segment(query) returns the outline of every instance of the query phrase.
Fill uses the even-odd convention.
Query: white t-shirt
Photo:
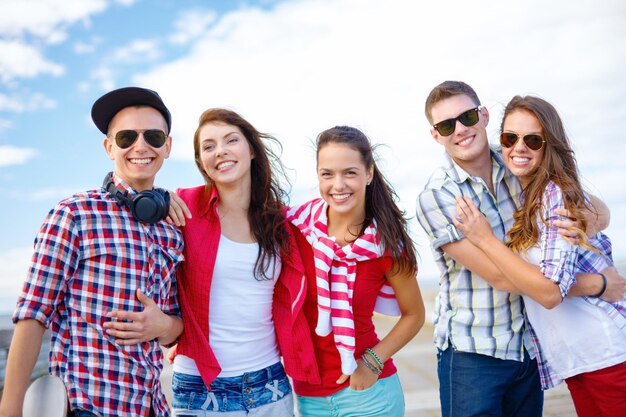
[[[274,277],[270,280],[257,280],[254,275],[254,269],[259,247],[258,243],[240,243],[232,241],[221,235],[213,273],[209,305],[209,343],[222,369],[218,377],[230,377],[261,369],[280,361],[272,315],[272,304],[274,287],[281,270],[280,258],[270,264],[269,275]],[[194,360],[183,355],[176,355],[173,371],[193,375],[200,375]]]
[[[538,338],[542,353],[551,368],[562,380],[586,372],[594,371],[618,364],[626,361],[626,346],[624,334],[603,309],[586,301],[581,297],[566,297],[561,304],[552,309],[547,309],[527,296],[523,296],[527,317]],[[538,266],[541,261],[541,251],[537,246],[528,250],[525,255],[527,261]]]

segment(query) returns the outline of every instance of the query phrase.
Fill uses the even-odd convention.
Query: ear
[[[255,154],[254,149],[251,143],[246,139],[246,141],[247,141],[250,153],[250,157],[251,159],[255,159]]]
[[[368,170],[366,178],[367,178],[367,185],[371,184],[372,180],[373,180],[374,172],[374,166],[372,165]]]
[[[171,136],[168,136],[164,145],[165,149],[164,150],[164,159],[170,158],[169,157],[171,151],[172,141],[172,140]]]
[[[485,128],[488,124],[489,122],[489,112],[487,108],[483,106],[482,106],[480,110],[482,118],[484,120],[484,124]]]
[[[113,144],[111,140],[107,137],[105,136],[103,143],[103,144],[105,151],[110,159],[111,160],[115,160],[115,157],[113,151]]]
[[[438,133],[436,129],[432,128],[430,130],[431,135],[436,142],[441,145],[443,145],[443,143],[440,134]]]

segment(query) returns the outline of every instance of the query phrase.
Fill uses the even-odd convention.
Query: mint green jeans
[[[362,391],[355,391],[348,387],[332,395],[323,397],[302,396],[297,395],[298,410],[301,417],[403,417],[405,408],[403,391],[397,373],[379,380],[372,386]]]

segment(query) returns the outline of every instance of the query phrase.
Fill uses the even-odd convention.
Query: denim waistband
[[[241,387],[248,386],[264,385],[269,381],[276,379],[282,379],[286,377],[285,371],[281,362],[277,362],[277,363],[257,371],[247,372],[239,376],[231,377],[219,377],[211,382],[211,390],[220,390],[239,391]],[[190,375],[185,375],[186,383],[189,384],[205,385],[200,377],[193,377]],[[178,376],[182,376],[183,375],[177,372]]]
[[[239,376],[231,377],[217,377],[211,384],[211,389],[217,389],[221,388],[226,389],[232,389],[239,386],[247,386],[264,385],[269,381],[276,379],[283,379],[286,375],[283,366],[281,362],[277,362],[277,363],[260,370],[245,373]]]
[[[180,410],[241,411],[259,407],[278,402],[282,399],[289,398],[292,391],[289,381],[284,371],[282,364],[279,362],[260,370],[246,373],[235,377],[222,377],[214,379],[208,390],[200,376],[191,375],[174,372],[172,379],[173,400],[172,405],[173,409]]]

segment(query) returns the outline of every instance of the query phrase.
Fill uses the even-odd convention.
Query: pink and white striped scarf
[[[383,254],[376,229],[376,223],[370,224],[362,235],[353,242],[342,247],[337,244],[334,238],[327,235],[327,203],[320,197],[300,206],[290,208],[287,212],[287,219],[298,228],[312,247],[314,256],[316,276],[318,315],[316,333],[321,336],[326,336],[333,331],[335,344],[340,354],[343,374],[352,375],[357,365],[354,358],[355,342],[355,335],[352,304],[353,290],[356,277],[356,262],[379,258]],[[389,284],[385,284],[378,295],[375,311],[388,315],[399,315],[400,311],[392,288]]]

